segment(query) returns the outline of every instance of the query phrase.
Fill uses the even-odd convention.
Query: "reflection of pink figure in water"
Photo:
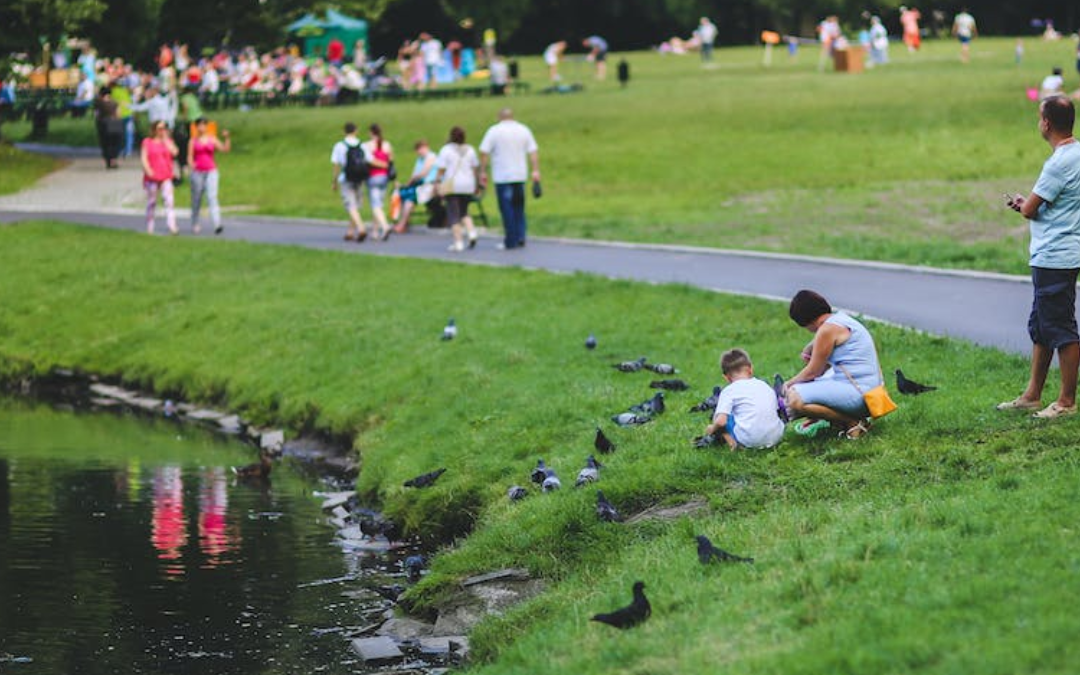
[[[158,558],[164,561],[176,561],[182,557],[182,548],[187,544],[186,518],[184,514],[182,472],[179,466],[167,466],[154,469],[153,489],[152,544],[158,551]],[[168,564],[165,572],[173,576],[183,574],[183,567],[177,564]]]
[[[226,518],[228,502],[226,475],[224,467],[215,467],[202,475],[199,499],[200,512],[198,520],[199,538],[199,546],[206,559],[202,567],[213,568],[232,562],[225,556],[238,548],[239,542],[239,532],[229,529]]]

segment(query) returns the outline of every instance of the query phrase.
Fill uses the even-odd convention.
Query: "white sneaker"
[[[465,250],[464,242],[458,241],[452,244],[448,247],[448,251],[455,252],[461,252]]]

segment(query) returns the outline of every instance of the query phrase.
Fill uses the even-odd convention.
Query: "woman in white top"
[[[456,125],[450,131],[448,143],[441,148],[436,159],[437,172],[435,182],[437,192],[446,201],[447,223],[452,229],[454,243],[449,247],[449,251],[460,252],[466,248],[462,235],[462,225],[468,236],[468,248],[474,248],[477,240],[477,234],[472,220],[468,213],[468,206],[477,192],[479,181],[479,160],[475,150],[465,143],[465,130]]]

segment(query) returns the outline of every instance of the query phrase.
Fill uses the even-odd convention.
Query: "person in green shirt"
[[[187,86],[179,97],[176,127],[174,135],[179,151],[177,159],[179,169],[174,182],[179,185],[183,182],[185,169],[187,165],[187,149],[191,136],[191,124],[196,120],[204,117],[203,112],[196,88],[192,86]]]

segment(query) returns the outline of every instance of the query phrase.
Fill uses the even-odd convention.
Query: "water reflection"
[[[353,673],[362,671],[342,635],[329,629],[361,625],[383,610],[353,582],[315,584],[311,582],[387,572],[388,561],[347,551],[334,555],[333,533],[312,493],[318,486],[286,471],[275,472],[273,484],[259,487],[233,482],[229,466],[250,462],[252,450],[167,423],[146,423],[118,417],[62,414],[46,409],[22,409],[0,402],[0,652],[33,660],[10,667],[21,675],[145,673],[162,674]]]

